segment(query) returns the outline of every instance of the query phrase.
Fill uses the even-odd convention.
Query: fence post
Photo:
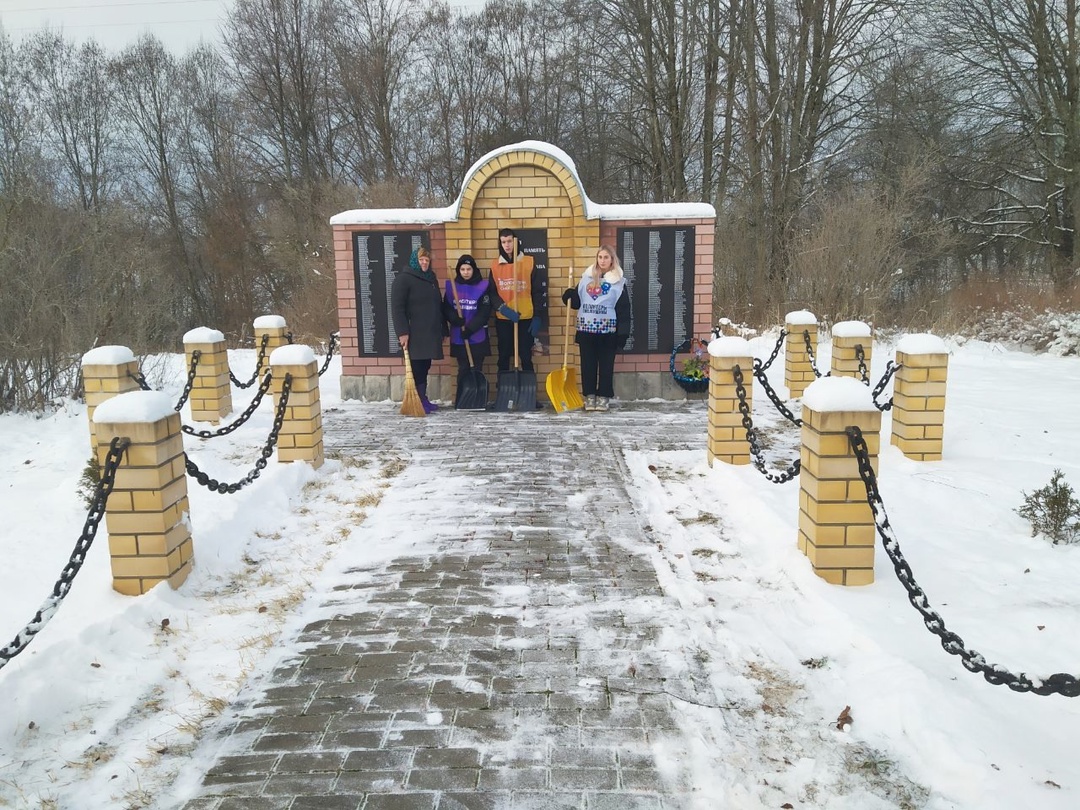
[[[799,507],[799,547],[808,557],[816,574],[832,584],[862,585],[874,582],[875,528],[865,489],[858,472],[857,460],[850,448],[846,427],[854,425],[861,429],[876,474],[880,440],[881,414],[874,405],[870,390],[858,381],[845,377],[818,379],[805,391],[802,402],[802,438]]]
[[[272,315],[267,315],[256,318],[253,323],[256,352],[261,345],[263,336],[266,335],[268,340],[264,358],[257,371],[257,379],[262,379],[269,368],[269,356],[277,348],[288,344],[286,320],[282,316]]]
[[[872,331],[869,325],[860,321],[843,321],[835,324],[832,328],[831,375],[852,377],[862,382],[857,354],[857,346],[862,346],[865,368],[868,375],[871,366],[872,352]]]
[[[707,456],[710,467],[715,457],[728,464],[743,465],[750,463],[750,450],[742,420],[733,372],[735,365],[741,368],[747,403],[752,412],[753,372],[753,357],[748,341],[738,336],[724,336],[716,339],[709,343],[710,367],[708,407],[708,435]]]
[[[279,403],[286,374],[293,376],[283,423],[279,435],[277,447],[278,462],[309,461],[314,469],[320,467],[324,459],[321,407],[318,368],[314,353],[310,347],[299,345],[287,345],[275,349],[269,359],[272,370],[272,389],[276,408]]]
[[[183,338],[188,370],[191,366],[193,352],[197,350],[201,353],[191,391],[188,400],[191,410],[191,418],[196,421],[217,424],[221,418],[233,411],[228,359],[224,336],[220,331],[203,327],[188,331]]]
[[[84,394],[86,403],[92,450],[96,453],[98,445],[95,428],[94,417],[95,409],[104,402],[120,394],[139,389],[139,385],[132,376],[138,372],[138,366],[134,355],[129,348],[122,346],[102,346],[91,350],[83,355],[81,363]]]
[[[816,355],[818,334],[818,324],[816,316],[807,310],[799,310],[787,313],[785,317],[785,329],[787,333],[785,343],[785,384],[792,398],[801,397],[803,392],[816,378],[806,346],[804,332],[809,332],[811,345]]]
[[[114,590],[127,595],[142,595],[163,580],[175,589],[185,580],[193,565],[193,548],[188,519],[188,494],[180,416],[166,394],[149,391],[134,391],[117,396],[99,406],[95,413],[98,459],[103,464],[113,437],[128,437],[131,441],[117,472],[114,489],[105,506]]]
[[[941,338],[928,334],[914,334],[901,338],[896,348],[896,363],[902,366],[894,377],[891,442],[909,459],[924,461],[942,459],[944,414],[948,364],[948,350]]]

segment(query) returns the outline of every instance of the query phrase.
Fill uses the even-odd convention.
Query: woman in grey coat
[[[431,257],[429,249],[422,246],[413,251],[410,257],[409,268],[395,277],[391,290],[391,306],[395,331],[401,346],[409,350],[412,372],[425,412],[430,414],[439,408],[427,398],[428,375],[432,361],[443,357],[442,344],[447,331],[442,311],[442,298],[437,279],[430,267]]]

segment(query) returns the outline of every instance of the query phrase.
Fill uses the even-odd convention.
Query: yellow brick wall
[[[289,396],[277,445],[277,458],[279,462],[306,461],[316,468],[320,467],[324,460],[324,451],[318,365],[313,361],[303,365],[277,364],[273,365],[272,388],[275,412],[279,405],[286,375],[292,375]]]
[[[745,357],[720,357],[710,356],[710,371],[708,405],[708,439],[707,456],[710,467],[714,459],[733,465],[751,464],[750,448],[741,412],[733,370],[737,364],[742,374],[746,403],[752,414],[753,400],[753,358],[749,355]]]
[[[816,360],[818,336],[818,326],[814,324],[785,324],[786,335],[785,344],[785,383],[792,398],[801,397],[804,391],[816,378],[806,347],[804,332],[809,332],[811,346],[814,351]]]
[[[224,341],[217,341],[212,343],[185,343],[186,367],[190,370],[193,353],[199,350],[200,356],[189,399],[192,420],[217,424],[221,418],[232,412],[232,402],[228,360],[226,345]]]
[[[948,360],[948,354],[911,354],[897,351],[895,363],[902,366],[894,377],[891,442],[908,458],[921,461],[941,460],[943,450],[943,433]]]
[[[193,563],[193,545],[187,516],[189,509],[186,471],[179,413],[153,423],[97,424],[99,462],[104,463],[113,436],[129,437],[132,443],[126,452],[117,472],[114,489],[107,502],[105,520],[108,533],[114,590],[127,595],[141,595],[162,581],[168,581],[171,587],[178,588],[189,574]]]
[[[852,377],[861,381],[862,377],[859,370],[859,362],[857,356],[857,346],[862,346],[864,358],[864,364],[868,374],[871,366],[872,354],[872,337],[838,337],[834,336],[832,340],[831,372],[833,376],[845,376]]]
[[[875,472],[880,445],[881,412],[815,411],[803,405],[803,415],[799,507],[798,546],[809,558],[816,574],[831,583],[845,585],[871,584],[874,579],[875,528],[856,460],[845,432],[848,426],[857,425],[863,433]]]

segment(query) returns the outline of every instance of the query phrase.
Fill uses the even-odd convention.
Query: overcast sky
[[[153,33],[168,47],[176,53],[183,53],[204,40],[213,43],[220,42],[220,31],[228,11],[238,0],[0,0],[0,25],[16,43],[44,26],[60,29],[68,39],[79,42],[93,38],[108,51],[115,52],[134,42],[144,33]],[[481,8],[484,0],[451,0],[452,7]]]
[[[205,40],[211,42],[220,42],[220,29],[233,0],[0,0],[0,23],[11,38],[17,42],[45,26],[60,30],[70,39],[79,42],[93,38],[108,51],[118,51],[137,40],[143,33],[153,33],[174,51],[183,52]]]

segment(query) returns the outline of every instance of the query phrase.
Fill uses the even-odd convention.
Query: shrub
[[[1032,527],[1032,536],[1041,533],[1050,538],[1054,544],[1075,542],[1080,534],[1080,502],[1074,495],[1072,487],[1063,480],[1064,476],[1060,469],[1055,469],[1049,484],[1030,494],[1024,493],[1024,504],[1016,511],[1020,516],[1028,520]]]
[[[80,476],[77,489],[80,496],[88,509],[92,506],[96,491],[101,479],[101,465],[96,454],[91,455]]]

